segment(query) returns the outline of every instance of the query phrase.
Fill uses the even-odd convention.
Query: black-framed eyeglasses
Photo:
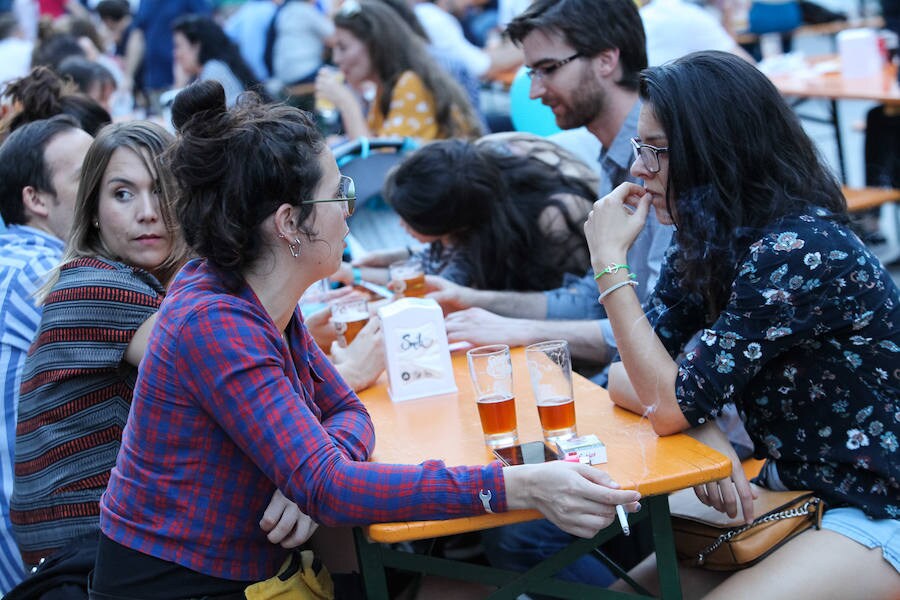
[[[658,147],[643,143],[636,138],[631,138],[630,142],[632,146],[635,160],[640,159],[647,170],[651,173],[658,173],[660,170],[660,162],[659,155],[669,151],[669,147]]]
[[[531,79],[545,80],[560,68],[569,63],[583,56],[579,53],[575,53],[575,54],[543,66],[533,67],[527,69],[526,72],[527,76]]]
[[[315,199],[301,201],[301,204],[310,204],[330,202],[346,202],[348,216],[353,214],[355,210],[356,196],[355,185],[353,179],[348,176],[342,175],[340,179],[339,190],[339,197],[335,198]]]

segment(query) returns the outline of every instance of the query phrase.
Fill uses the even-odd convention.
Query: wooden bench
[[[849,212],[857,212],[881,206],[885,204],[900,200],[900,189],[871,187],[854,188],[843,186],[842,191],[846,199]]]

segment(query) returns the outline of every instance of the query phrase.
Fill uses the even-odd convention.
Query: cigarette
[[[627,516],[625,511],[623,505],[616,505],[616,513],[618,517],[618,520],[624,535],[629,536],[630,534],[630,528],[627,520]]]

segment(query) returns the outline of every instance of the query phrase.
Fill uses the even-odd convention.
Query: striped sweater
[[[26,359],[22,378],[16,434],[14,493],[11,502],[11,518],[15,536],[26,565],[34,565],[74,539],[99,530],[99,501],[115,462],[132,397],[137,368],[124,362],[124,353],[138,327],[157,310],[164,291],[153,275],[126,265],[97,258],[80,258],[63,265],[59,280],[45,301],[39,331]]]

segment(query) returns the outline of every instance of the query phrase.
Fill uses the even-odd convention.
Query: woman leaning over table
[[[374,442],[372,423],[364,407],[311,340],[297,304],[306,287],[335,271],[340,263],[351,205],[346,201],[347,179],[340,176],[332,154],[307,114],[291,107],[244,103],[227,112],[216,82],[202,82],[183,91],[176,100],[179,114],[191,114],[171,155],[172,169],[180,188],[178,214],[186,239],[201,258],[188,263],[176,277],[161,308],[138,379],[132,413],[101,509],[102,537],[93,587],[108,596],[138,599],[200,596],[214,590],[239,594],[247,585],[274,576],[287,552],[269,544],[253,524],[263,510],[258,495],[280,488],[316,522],[329,526],[485,514],[484,497],[493,511],[535,507],[566,530],[587,537],[611,522],[617,502],[636,510],[637,492],[618,490],[605,473],[582,465],[558,463],[503,468],[496,462],[486,466],[448,468],[438,460],[416,465],[390,465],[367,462]],[[131,581],[124,582],[122,564],[130,564]],[[187,580],[194,585],[188,593],[181,584]]]
[[[764,75],[739,58],[721,52],[703,52],[643,72],[640,90],[643,100],[633,172],[645,185],[624,184],[597,202],[585,227],[596,273],[620,263],[652,206],[661,222],[676,224],[675,237],[645,319],[625,269],[599,276],[598,289],[616,335],[622,362],[612,366],[610,395],[619,406],[648,416],[660,436],[686,430],[733,458],[732,476],[694,489],[700,501],[735,516],[739,504],[746,520],[752,519],[752,492],[735,454],[712,420],[727,401],[737,403],[758,457],[767,459],[760,483],[771,489],[812,489],[828,503],[822,530],[809,529],[751,568],[737,572],[712,591],[710,597],[822,598],[895,598],[900,585],[900,467],[897,434],[900,410],[900,293],[887,272],[847,226],[845,204],[834,178],[826,171],[796,117]],[[680,362],[673,359],[697,329],[702,338]]]
[[[347,0],[334,18],[336,28],[333,60],[343,73],[346,84],[340,82],[331,70],[321,70],[316,80],[316,94],[333,102],[341,115],[345,135],[349,138],[380,136],[414,137],[423,140],[443,139],[455,137],[474,138],[481,134],[481,123],[465,92],[431,57],[426,45],[389,5],[375,0]],[[365,117],[358,96],[367,81],[376,85],[376,94]]]

